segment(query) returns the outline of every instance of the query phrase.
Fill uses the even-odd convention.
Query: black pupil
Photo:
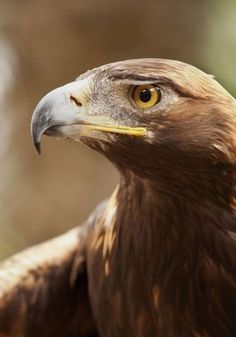
[[[150,89],[144,89],[140,92],[139,96],[141,101],[145,103],[149,101],[150,101],[151,97],[151,93]]]

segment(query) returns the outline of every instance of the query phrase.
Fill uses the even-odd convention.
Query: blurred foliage
[[[22,248],[54,236],[79,223],[86,217],[97,203],[110,194],[118,179],[117,174],[111,164],[100,155],[81,145],[44,138],[43,143],[43,154],[39,158],[35,153],[31,142],[29,129],[31,114],[40,97],[51,89],[74,79],[79,74],[98,65],[128,58],[149,57],[159,57],[177,59],[193,64],[213,74],[232,92],[236,92],[236,83],[234,79],[234,61],[236,53],[235,39],[236,35],[234,22],[236,5],[234,0],[215,1],[211,0],[146,0],[112,0],[69,0],[65,1],[51,0],[0,0],[0,163],[0,259]]]
[[[217,0],[211,10],[211,14],[208,19],[208,30],[207,32],[208,36],[206,50],[205,69],[215,75],[218,81],[230,91],[232,95],[236,96],[235,66],[236,50],[236,26],[235,22],[236,14],[236,0],[225,0],[223,1]]]

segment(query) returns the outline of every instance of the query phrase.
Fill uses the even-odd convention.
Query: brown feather
[[[79,229],[75,229],[59,237],[29,249],[3,262],[0,267],[0,336],[3,337],[49,337],[53,336],[62,337],[76,336],[80,337],[87,336],[97,336],[96,330],[91,313],[90,304],[88,298],[87,279],[84,252],[84,244],[83,239],[87,232],[86,227],[83,230]]]

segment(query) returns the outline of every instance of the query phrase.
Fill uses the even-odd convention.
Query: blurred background
[[[98,0],[68,0],[64,1],[52,0],[0,0],[0,260],[28,246],[55,236],[80,223],[102,199],[108,197],[117,183],[118,175],[110,163],[103,157],[84,146],[48,138],[43,138],[43,152],[40,157],[35,153],[30,137],[30,121],[32,112],[39,99],[50,90],[74,79],[82,72],[99,65],[123,59],[145,57],[156,57],[177,59],[193,64],[214,75],[232,94],[236,95],[235,65],[236,53],[236,0],[230,0]]]

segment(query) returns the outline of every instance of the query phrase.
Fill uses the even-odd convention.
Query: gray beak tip
[[[35,141],[34,146],[36,150],[39,155],[41,154],[41,149],[40,142],[36,142]]]
[[[44,96],[37,105],[33,113],[31,121],[31,133],[32,141],[37,152],[39,154],[41,153],[41,149],[40,142],[43,135],[55,136],[57,133],[61,136],[60,132],[54,130],[54,127],[62,126],[67,125],[71,123],[73,124],[78,119],[77,114],[77,110],[71,108],[71,102],[67,103],[68,94],[70,91],[70,89],[66,89],[65,86],[53,90]],[[68,84],[67,87],[71,88],[71,84]],[[74,83],[72,87],[76,85]]]

